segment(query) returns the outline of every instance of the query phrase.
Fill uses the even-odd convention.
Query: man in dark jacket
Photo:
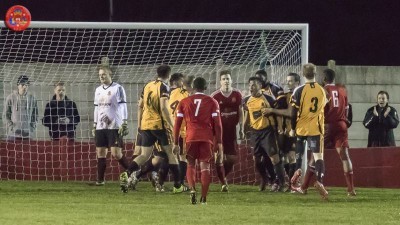
[[[55,94],[50,102],[46,104],[43,120],[42,119],[43,125],[49,128],[49,134],[52,140],[57,140],[62,137],[65,136],[73,140],[75,136],[75,130],[77,125],[80,121],[80,117],[75,103],[71,100],[69,100],[65,94],[65,88],[64,83],[60,82],[55,85],[54,90]]]
[[[398,115],[396,109],[388,105],[389,95],[386,91],[380,91],[377,96],[377,105],[368,109],[365,116],[363,123],[366,128],[369,129],[368,142],[368,147],[377,147],[392,146],[396,146],[395,140],[394,138],[393,129],[397,127],[399,123]]]

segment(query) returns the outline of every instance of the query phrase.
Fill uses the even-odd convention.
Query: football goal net
[[[209,92],[214,91],[218,83],[218,72],[222,69],[231,69],[234,86],[247,95],[247,79],[260,69],[266,69],[270,80],[284,86],[286,75],[290,72],[300,73],[302,63],[307,63],[308,55],[308,24],[241,24],[143,23],[41,22],[33,21],[29,28],[17,33],[0,24],[0,83],[2,119],[1,123],[0,170],[2,179],[35,180],[71,180],[76,181],[95,180],[97,163],[93,137],[90,131],[93,121],[93,104],[95,88],[100,84],[97,69],[100,64],[110,66],[113,71],[113,80],[124,86],[127,95],[130,133],[125,139],[125,154],[132,156],[132,145],[137,127],[136,114],[137,102],[144,84],[155,78],[157,65],[166,64],[171,66],[173,72],[180,72],[186,75],[202,76],[210,82]],[[67,129],[75,129],[75,137],[73,141],[62,138],[58,140],[51,140],[49,133],[49,123],[73,123],[73,120],[55,120],[45,123],[45,108],[54,97],[54,85],[59,82],[64,82],[66,96],[75,103],[81,119]],[[256,179],[250,148],[242,145],[239,152],[239,160],[229,178],[233,183],[255,183]],[[108,162],[107,180],[116,180],[120,170],[115,162]],[[29,81],[29,87],[26,95],[19,95],[17,84]],[[37,103],[37,116],[35,116],[33,99],[28,95],[32,95]],[[20,139],[21,135],[28,138]]]

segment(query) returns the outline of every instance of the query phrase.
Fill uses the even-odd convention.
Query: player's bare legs
[[[136,157],[131,164],[128,169],[129,171],[129,173],[131,173],[136,170],[140,168],[138,167],[142,165],[150,159],[153,150],[153,146],[149,147],[147,147],[141,146],[141,154]],[[132,165],[132,164],[136,164],[137,165]]]
[[[347,191],[349,196],[355,196],[356,194],[354,187],[353,176],[353,169],[351,160],[348,153],[348,148],[344,147],[342,148],[336,148],[337,151],[339,155],[343,165],[344,174],[346,181],[347,187]]]
[[[141,154],[141,146],[139,146],[135,145],[133,154],[132,159],[133,160],[134,159]]]
[[[125,156],[123,155],[122,150],[121,148],[117,147],[112,147],[110,148],[112,157],[116,159],[119,163],[125,170],[127,169],[129,165],[127,161]]]

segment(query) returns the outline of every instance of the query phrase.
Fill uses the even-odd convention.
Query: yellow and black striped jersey
[[[274,116],[273,115],[265,116],[263,114],[263,109],[268,108],[277,108],[277,104],[274,98],[271,96],[265,94],[261,94],[259,97],[247,96],[243,101],[243,109],[247,111],[249,115],[250,119],[250,127],[256,130],[261,130],[266,128],[270,126],[274,126],[276,125],[276,121]]]
[[[172,117],[174,121],[176,117],[176,110],[180,101],[185,98],[189,96],[189,92],[186,89],[182,88],[176,88],[171,91],[171,92],[168,105],[169,106],[168,109]],[[183,121],[181,127],[180,133],[181,137],[186,137],[186,125],[185,121]]]
[[[150,82],[146,84],[143,90],[141,97],[143,101],[143,112],[141,122],[141,130],[160,130],[164,129],[164,127],[161,109],[160,103],[160,99],[165,97],[169,99],[170,93],[169,86],[163,82],[159,80],[155,80]]]
[[[296,135],[303,136],[312,136],[324,134],[324,108],[327,102],[326,93],[322,86],[315,82],[310,82],[296,88],[292,95],[291,102],[292,106],[298,108],[298,113],[296,123]]]

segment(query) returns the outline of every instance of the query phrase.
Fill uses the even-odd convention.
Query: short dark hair
[[[262,88],[265,88],[267,86],[268,80],[268,76],[266,71],[264,70],[258,70],[257,72],[256,70],[255,76],[259,75],[261,76],[261,80]]]
[[[295,81],[296,82],[300,82],[300,75],[296,73],[292,72],[287,75],[289,76],[293,76]]]
[[[219,74],[220,80],[222,76],[225,75],[229,75],[227,74],[231,75],[231,70],[222,70],[222,72],[221,70]]]
[[[324,75],[324,80],[329,83],[332,83],[335,79],[335,71],[331,69],[326,69],[323,71]]]
[[[388,100],[389,100],[389,96],[388,92],[382,90],[378,92],[377,96],[383,94],[385,94],[386,95]]]
[[[171,70],[170,66],[163,64],[164,65],[160,65],[157,69],[157,73],[158,77],[162,78],[163,79],[168,78],[171,71]]]
[[[22,84],[28,84],[29,86],[30,82],[28,76],[24,75],[23,75],[19,76],[19,77],[17,81],[17,85]]]
[[[262,86],[263,82],[263,80],[259,77],[253,76],[248,79],[248,83],[250,83],[250,81],[256,81],[260,83]]]
[[[196,77],[193,82],[193,88],[198,91],[205,91],[207,88],[207,81],[202,77]]]
[[[178,80],[183,78],[185,76],[181,73],[176,73],[172,74],[170,79],[169,81],[170,85],[173,85],[174,82],[178,81]]]
[[[195,77],[196,76],[191,75],[187,76],[184,80],[184,85],[188,87],[192,87],[193,86],[193,82],[195,78]]]
[[[265,80],[267,77],[267,72],[264,70],[259,70],[257,71],[256,71],[255,75],[257,75],[258,74],[263,76]]]

